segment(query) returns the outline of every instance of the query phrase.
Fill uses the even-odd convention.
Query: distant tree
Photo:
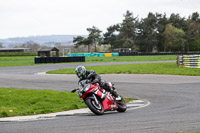
[[[185,36],[185,32],[181,29],[175,28],[174,26],[173,30],[174,38],[174,42],[172,50],[174,52],[178,51],[183,52],[185,49],[185,45],[186,41]]]
[[[200,38],[198,39],[196,39],[190,42],[189,47],[189,51],[200,51]]]
[[[102,31],[101,31],[96,27],[93,26],[92,28],[87,28],[87,30],[89,33],[88,37],[86,38],[85,38],[81,36],[75,37],[73,40],[73,44],[74,42],[75,47],[77,47],[81,45],[87,45],[88,47],[88,52],[89,52],[91,51],[90,46],[93,45],[95,46],[95,52],[98,50],[96,49],[97,45],[101,44],[103,40],[103,39],[100,34]]]
[[[200,38],[200,17],[198,12],[196,12],[191,15],[193,16],[189,16],[188,20],[187,21],[187,28],[186,33],[187,41],[187,45],[186,47],[187,51],[190,50],[194,50],[195,48],[194,42],[199,42],[194,40],[199,40]],[[190,46],[191,45],[193,46]],[[190,48],[191,47],[193,48]]]
[[[136,36],[136,28],[137,18],[134,18],[132,13],[129,11],[128,10],[124,16],[125,17],[120,27],[119,34],[117,38],[117,46],[115,47],[121,48],[119,47],[128,48],[136,49],[136,44],[135,46],[134,40]]]
[[[168,25],[168,20],[165,13],[164,15],[157,13],[156,13],[157,22],[156,26],[157,36],[157,46],[156,47],[158,52],[164,51],[164,41],[163,32],[165,31],[165,27],[167,23]]]
[[[87,45],[88,47],[88,52],[90,52],[90,48],[89,45],[90,47],[90,42],[87,41],[87,39],[81,36],[78,36],[73,38],[73,42],[75,46],[75,48],[77,48],[81,45]]]
[[[104,35],[103,33],[104,39],[104,44],[110,44],[111,48],[112,49],[116,47],[115,44],[116,46],[117,37],[119,33],[120,25],[118,24],[111,26],[107,28],[107,31]]]
[[[27,41],[29,42],[26,42],[22,44],[19,46],[17,47],[28,48],[29,48],[31,52],[37,52],[37,51],[41,46],[38,44],[32,41]]]
[[[101,32],[103,31],[100,31],[97,27],[93,26],[92,28],[87,28],[87,30],[89,33],[89,35],[87,39],[88,41],[89,42],[95,46],[95,52],[97,52],[97,45],[100,45],[102,43],[103,39],[101,36]]]
[[[157,37],[158,28],[157,27],[157,20],[156,16],[152,13],[149,13],[147,18],[142,19],[141,23],[139,24],[139,28],[138,32],[137,41],[138,42],[140,46],[139,46],[141,51],[150,52],[152,52],[154,47],[156,47],[158,42]]]
[[[73,38],[73,42],[76,48],[80,45],[85,44],[83,42],[85,38],[81,36],[78,36]]]
[[[173,41],[172,41],[174,36],[173,35],[173,28],[172,24],[167,24],[164,32],[163,35],[165,39],[165,40],[164,47],[165,45],[164,51],[167,52],[165,51],[170,51],[173,45]]]
[[[167,24],[164,32],[163,35],[165,39],[165,44],[164,42],[165,47],[165,51],[174,52],[180,51],[184,51],[185,41],[186,43],[185,36],[185,32],[181,29],[179,29],[175,27],[170,23],[171,24]]]
[[[200,16],[198,12],[194,12],[190,18],[191,20],[196,22],[200,23]]]
[[[0,48],[3,48],[3,43],[0,42]]]
[[[186,29],[186,20],[183,16],[183,18],[178,14],[176,14],[172,13],[169,19],[169,23],[172,23],[173,26],[177,28],[181,29],[185,31]]]
[[[199,50],[200,30],[200,16],[198,12],[194,12],[187,20],[185,17],[181,17],[179,14],[171,13],[170,17],[166,17],[166,14],[162,14],[156,13],[154,14],[150,12],[147,17],[139,20],[137,17],[133,17],[133,13],[126,11],[122,23],[114,25],[108,27],[107,30],[103,35],[103,39],[101,35],[101,31],[97,28],[93,26],[92,28],[86,28],[89,33],[88,37],[85,38],[80,36],[74,38],[75,47],[82,45],[88,46],[88,52],[90,52],[90,46],[94,46],[97,52],[97,45],[102,44],[106,45],[109,44],[113,50],[113,48],[131,48],[135,51],[148,52],[152,52],[156,50],[159,52],[167,51],[171,52],[180,51]]]

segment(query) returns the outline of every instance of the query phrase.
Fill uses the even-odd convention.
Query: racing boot
[[[101,84],[102,88],[103,88],[107,91],[111,93],[115,98],[115,100],[121,100],[121,98],[118,94],[115,89],[115,87],[111,88],[109,85],[109,84],[102,80]]]
[[[111,87],[111,93],[115,98],[116,101],[120,101],[121,99],[121,98],[117,92],[115,89],[114,91]]]

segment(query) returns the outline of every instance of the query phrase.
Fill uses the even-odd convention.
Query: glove
[[[88,80],[87,79],[86,84],[91,83],[91,82],[92,81]]]

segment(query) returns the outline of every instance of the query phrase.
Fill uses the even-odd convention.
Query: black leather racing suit
[[[101,77],[93,70],[89,70],[91,71],[86,71],[86,73],[84,77],[82,77],[84,78],[79,80],[79,81],[87,79],[90,80],[91,84],[93,84],[98,83],[101,87],[107,91],[111,92],[112,94],[113,92],[113,91],[108,84],[108,83],[103,80],[101,80]]]

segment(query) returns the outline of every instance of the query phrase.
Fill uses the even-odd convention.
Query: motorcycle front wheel
[[[117,111],[120,112],[125,112],[127,108],[126,103],[123,98],[121,100],[116,102],[118,107]]]
[[[89,98],[85,101],[85,102],[88,107],[93,113],[97,115],[100,115],[104,114],[104,109],[100,101],[99,100],[97,104],[95,101],[95,99]]]

